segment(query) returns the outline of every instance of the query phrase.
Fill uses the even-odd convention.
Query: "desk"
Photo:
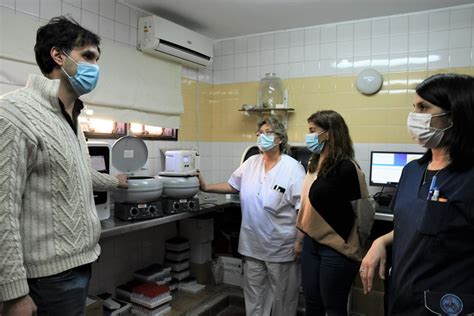
[[[216,194],[217,199],[211,201],[207,200],[207,201],[200,199],[200,208],[198,211],[179,213],[180,214],[169,215],[162,217],[153,219],[136,221],[125,221],[115,218],[112,210],[111,215],[109,219],[101,221],[102,231],[100,239],[103,239],[136,231],[184,219],[204,214],[215,211],[219,211],[231,206],[239,205],[241,204],[231,199],[226,199],[226,195],[220,194]]]

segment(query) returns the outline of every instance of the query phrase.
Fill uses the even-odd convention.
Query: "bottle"
[[[258,88],[257,99],[258,99],[257,104],[258,108],[263,109],[269,109],[276,108],[277,104],[284,104],[284,88],[283,81],[273,73],[266,73],[264,78],[260,79],[259,90]]]

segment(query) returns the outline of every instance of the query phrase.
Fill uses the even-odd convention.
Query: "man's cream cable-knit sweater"
[[[96,172],[91,168],[86,143],[82,132],[78,131],[76,135],[62,114],[58,100],[59,80],[50,80],[42,76],[31,75],[26,87],[1,97],[0,102],[0,301],[6,301],[28,294],[29,290],[26,279],[53,275],[75,267],[95,261],[100,253],[98,242],[101,228],[94,204],[93,188],[105,190],[116,188],[117,180],[113,177]]]

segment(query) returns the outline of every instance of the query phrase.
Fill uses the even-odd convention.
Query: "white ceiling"
[[[214,39],[219,39],[280,30],[376,17],[393,15],[406,13],[474,3],[474,0],[118,0],[121,2],[167,19]]]

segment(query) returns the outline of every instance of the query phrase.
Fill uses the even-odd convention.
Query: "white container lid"
[[[142,168],[145,164],[148,158],[148,151],[147,147],[145,143],[142,139],[132,136],[124,136],[119,139],[113,144],[112,149],[112,165],[118,170],[125,173],[131,173],[136,171]]]

